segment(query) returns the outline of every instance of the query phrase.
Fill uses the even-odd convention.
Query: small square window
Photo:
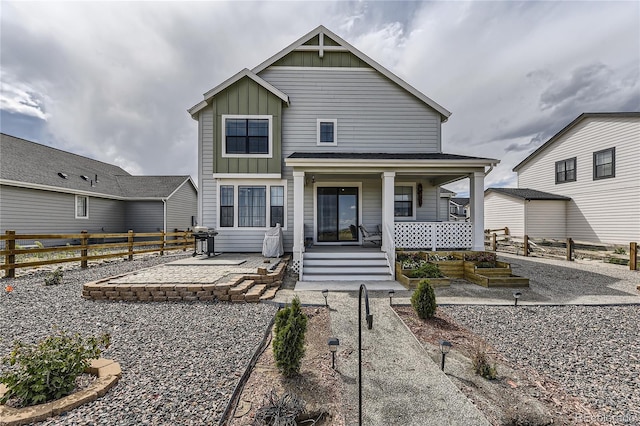
[[[611,148],[593,153],[593,180],[609,178],[615,177],[615,148]]]
[[[337,119],[317,119],[317,145],[323,146],[326,145],[337,145]]]

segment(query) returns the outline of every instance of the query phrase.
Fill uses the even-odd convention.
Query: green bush
[[[418,316],[422,319],[433,317],[437,307],[435,294],[433,288],[427,279],[419,282],[419,283],[411,298],[411,303]]]
[[[429,263],[424,263],[416,269],[408,273],[410,278],[440,278],[444,276],[440,270],[439,266],[437,264]]]
[[[290,305],[281,310],[276,314],[275,325],[275,337],[273,343],[273,351],[277,366],[286,377],[290,377],[299,373],[301,360],[303,358],[305,351],[304,345],[307,326],[307,317],[301,310],[299,298],[296,296]]]
[[[614,251],[614,254],[625,255],[627,254],[625,248],[621,247],[616,247]]]
[[[45,278],[45,283],[44,281],[45,286],[58,285],[62,283],[63,277],[63,272],[61,267],[58,267],[56,270],[48,274]]]
[[[487,379],[494,380],[497,376],[497,368],[495,364],[491,365],[485,349],[484,347],[476,347],[472,357],[472,361],[475,373]]]
[[[4,383],[8,389],[4,396],[0,399],[0,403],[5,403],[10,399],[17,398],[21,406],[30,406],[61,398],[71,393],[75,387],[75,380],[90,364],[90,360],[99,357],[101,351],[100,347],[108,348],[110,341],[110,334],[104,334],[99,338],[91,337],[84,339],[79,334],[69,335],[62,331],[47,337],[36,344],[24,344],[18,341],[14,343],[13,351],[2,359],[3,363],[12,367],[0,376],[0,383]]]

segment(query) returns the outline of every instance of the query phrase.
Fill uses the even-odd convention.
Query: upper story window
[[[595,180],[615,177],[615,148],[610,148],[604,150],[598,151],[593,153],[593,179]]]
[[[337,145],[337,119],[317,119],[317,145],[323,146],[324,145]]]
[[[87,196],[75,195],[75,219],[88,219],[89,215],[89,200]]]
[[[555,162],[555,180],[556,184],[568,182],[576,181],[576,157],[568,159]]]
[[[270,158],[272,155],[272,116],[252,116],[222,115],[222,136],[223,144],[222,157],[265,157]]]
[[[415,218],[415,204],[414,202],[415,198],[414,194],[415,190],[415,185],[399,185],[395,186],[394,203],[394,215],[396,218],[409,219]]]

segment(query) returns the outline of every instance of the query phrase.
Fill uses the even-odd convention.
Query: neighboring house
[[[83,230],[93,233],[144,232],[172,231],[176,229],[185,230],[193,225],[197,209],[197,190],[190,176],[132,176],[120,167],[5,134],[0,134],[0,233],[13,229],[18,233],[78,233]]]
[[[363,245],[363,235],[357,230],[361,224],[370,230],[382,229],[382,251],[391,259],[396,247],[410,246],[437,247],[453,246],[483,249],[483,194],[485,173],[497,160],[442,153],[441,125],[450,115],[449,111],[408,84],[326,28],[320,26],[251,70],[244,69],[204,94],[204,99],[188,111],[198,122],[199,180],[198,216],[200,224],[217,229],[216,250],[260,252],[266,228],[282,223],[285,250],[294,253],[294,267],[298,267],[307,243],[314,246]],[[459,224],[435,225],[449,216],[442,216],[440,186],[470,177],[471,221],[482,225]]]
[[[469,213],[470,208],[469,207],[470,199],[467,197],[452,197],[449,204],[449,220],[454,221],[469,221],[470,218]],[[485,212],[485,218],[487,213]]]
[[[640,160],[640,112],[625,113],[583,113],[516,166],[513,170],[518,173],[518,190],[489,188],[485,195],[485,228],[501,228],[507,225],[513,235],[520,236],[527,234],[532,237],[563,238],[571,237],[575,240],[596,243],[627,244],[632,241],[640,241],[640,178],[637,171]]]

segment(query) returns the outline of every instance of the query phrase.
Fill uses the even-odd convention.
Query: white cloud
[[[24,115],[36,118],[47,121],[47,115],[44,109],[43,95],[25,83],[13,80],[10,76],[3,72],[0,77],[1,81],[0,100],[0,109],[11,113]]]

